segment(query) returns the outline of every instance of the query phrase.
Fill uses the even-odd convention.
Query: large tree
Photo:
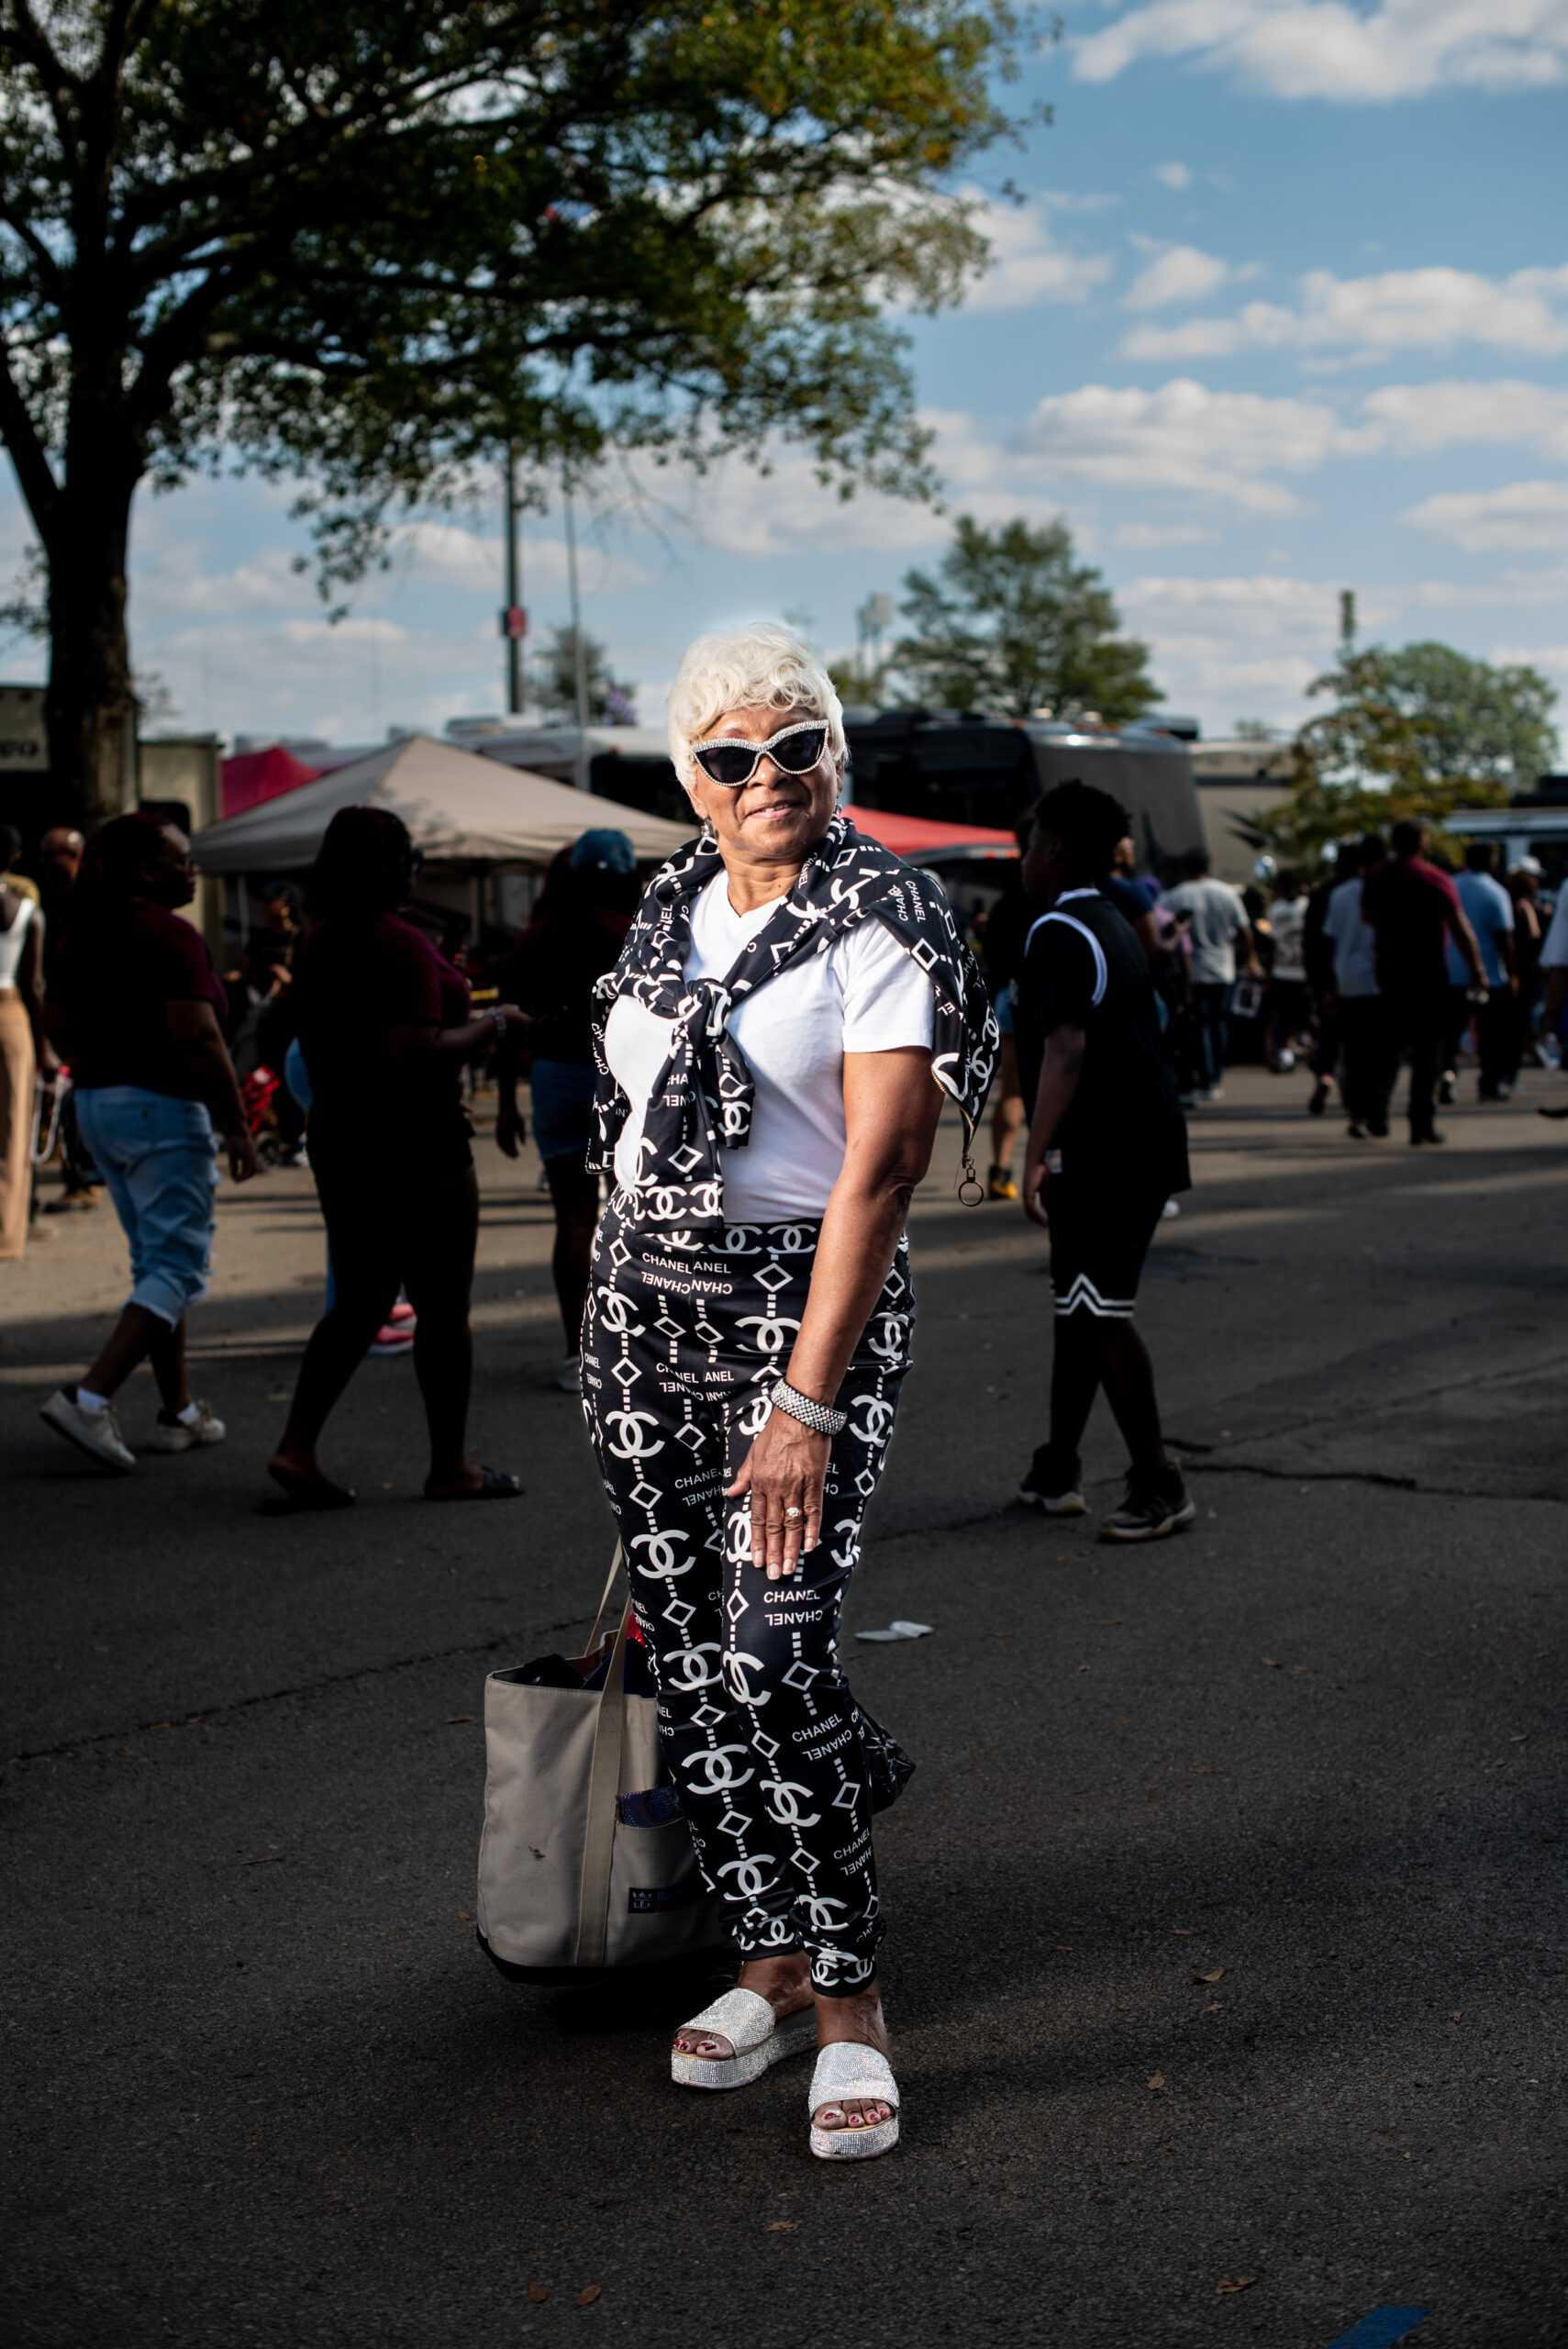
[[[1112,724],[1138,718],[1162,697],[1147,673],[1148,647],[1120,635],[1117,609],[1099,571],[1076,560],[1069,529],[1058,522],[1036,530],[1019,518],[989,530],[964,516],[934,578],[920,570],[906,573],[901,610],[911,628],[895,648],[894,663],[907,691],[919,702],[939,707],[991,708],[1021,718],[1046,707],[1058,716],[1095,715]]]
[[[1460,807],[1506,806],[1511,789],[1529,788],[1553,757],[1555,691],[1539,672],[1527,665],[1495,666],[1433,640],[1395,648],[1361,645],[1347,632],[1336,666],[1312,682],[1307,694],[1329,704],[1301,727],[1295,742],[1292,797],[1258,822],[1269,844],[1294,857],[1310,857],[1327,844],[1408,818],[1440,827]]]
[[[130,507],[143,480],[166,487],[228,459],[306,480],[325,588],[350,584],[377,555],[390,516],[463,494],[479,462],[509,444],[536,464],[586,466],[612,446],[705,458],[726,447],[759,454],[776,433],[809,445],[826,478],[917,492],[929,485],[901,345],[884,306],[951,299],[984,250],[943,175],[1005,126],[991,92],[1018,29],[1005,0],[0,0],[0,426],[48,566],[50,754],[57,778],[89,817],[117,807],[132,698],[125,610]]]

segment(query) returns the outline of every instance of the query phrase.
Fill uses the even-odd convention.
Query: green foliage
[[[985,254],[951,174],[1011,124],[995,98],[1025,31],[1004,0],[0,0],[0,429],[50,568],[51,761],[85,813],[116,808],[131,689],[125,616],[129,505],[142,479],[164,489],[229,462],[303,483],[323,595],[347,589],[385,553],[397,518],[474,495],[479,468],[509,445],[537,473],[584,472],[614,451],[703,463],[729,450],[762,460],[775,436],[806,447],[824,482],[923,496],[933,487],[894,305],[932,308],[955,298]]]
[[[952,298],[984,250],[941,177],[1005,127],[988,87],[1018,30],[1006,0],[780,0],[764,8],[711,0],[591,0],[577,6],[369,0],[62,0],[40,17],[23,0],[0,0],[0,304],[8,329],[9,377],[1,421],[50,554],[58,524],[49,484],[88,395],[117,466],[170,486],[227,449],[270,472],[307,474],[326,576],[350,582],[374,555],[388,507],[462,495],[473,462],[510,441],[533,462],[590,462],[612,445],[703,457],[783,433],[810,445],[829,478],[917,491],[929,486],[889,299],[931,306]]]
[[[1290,801],[1258,822],[1270,846],[1291,856],[1310,856],[1326,844],[1410,817],[1440,829],[1455,808],[1507,806],[1511,789],[1528,788],[1552,757],[1556,740],[1551,715],[1557,695],[1540,673],[1527,666],[1496,667],[1437,642],[1359,649],[1347,640],[1336,667],[1312,683],[1309,696],[1333,696],[1331,706],[1302,726],[1295,746],[1295,780]]]
[[[911,625],[893,656],[910,699],[933,707],[984,707],[1021,718],[1045,707],[1060,717],[1095,713],[1112,725],[1140,717],[1162,696],[1147,674],[1148,647],[1119,636],[1117,608],[1097,570],[1075,561],[1070,531],[1059,522],[1036,530],[1020,518],[989,531],[966,516],[959,518],[954,541],[941,560],[937,579],[918,570],[906,574],[901,611]]]
[[[542,712],[549,718],[574,721],[577,714],[575,631],[569,626],[552,628],[543,659],[535,674],[536,690]],[[636,691],[634,685],[617,679],[611,672],[605,645],[584,634],[584,651],[588,722],[597,726],[628,722],[625,714]]]

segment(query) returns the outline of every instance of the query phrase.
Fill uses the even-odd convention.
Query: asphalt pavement
[[[1199,1511],[1190,1534],[1142,1549],[1098,1544],[1092,1519],[1047,1526],[1008,1497],[1040,1436],[1051,1323],[1044,1243],[1012,1207],[956,1205],[951,1131],[911,1219],[918,1302],[915,1368],[848,1614],[849,1632],[906,1616],[935,1627],[918,1642],[846,1646],[854,1684],[918,1761],[909,1792],[878,1824],[887,2009],[904,2104],[904,2143],[884,2162],[831,2167],[807,2154],[805,2062],[726,2098],[671,2087],[666,2039],[711,1979],[560,1993],[507,1986],[473,1946],[484,1676],[586,1630],[612,1538],[575,1403],[549,1384],[561,1353],[538,1168],[484,1145],[474,1449],[527,1481],[520,1504],[436,1508],[421,1500],[422,1428],[408,1362],[367,1361],[328,1436],[328,1464],[360,1491],[350,1515],[295,1521],[263,1514],[264,1464],[321,1288],[321,1236],[307,1175],[284,1172],[222,1197],[214,1293],[192,1320],[198,1386],[228,1423],[228,1444],[106,1480],[39,1425],[38,1403],[87,1360],[124,1292],[123,1247],[108,1212],[46,1219],[53,1238],[0,1274],[0,1522],[6,1597],[6,2339],[56,2349],[300,2349],[384,2342],[470,2349],[626,2332],[651,2349],[987,2341],[1068,2349],[1322,2349],[1375,2310],[1421,2310],[1415,2349],[1511,2349],[1567,2343],[1568,1857],[1562,1699],[1568,1538],[1568,1130],[1534,1114],[1562,1083],[1534,1074],[1516,1105],[1451,1110],[1444,1150],[1360,1143],[1303,1113],[1307,1081],[1251,1071],[1193,1120],[1195,1187],[1155,1240],[1140,1312]],[[1118,1495],[1118,1442],[1101,1411],[1086,1455],[1095,1508]],[[135,1443],[155,1408],[143,1375],[123,1413]]]

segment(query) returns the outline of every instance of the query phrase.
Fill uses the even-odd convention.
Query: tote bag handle
[[[574,1963],[581,1967],[600,1967],[605,1961],[610,1883],[625,1724],[625,1653],[632,1608],[628,1596],[598,1703],[586,1802],[585,1832],[580,1889],[578,1932]],[[594,1628],[595,1637],[623,1559],[622,1544],[617,1541]]]

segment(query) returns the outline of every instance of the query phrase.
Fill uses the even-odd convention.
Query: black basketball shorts
[[[1104,1184],[1051,1174],[1045,1195],[1051,1227],[1051,1274],[1056,1316],[1064,1318],[1082,1310],[1102,1319],[1130,1319],[1134,1313],[1140,1279],[1147,1252],[1164,1204],[1165,1191]]]

